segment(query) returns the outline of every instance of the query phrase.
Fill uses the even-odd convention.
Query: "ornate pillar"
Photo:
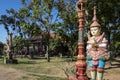
[[[69,78],[68,80],[89,80],[88,76],[87,75],[86,70],[87,64],[85,60],[85,56],[84,53],[85,55],[84,50],[84,14],[86,6],[86,1],[84,0],[79,0],[76,5],[78,13],[79,24],[78,39],[78,53],[76,65],[76,75]]]
[[[76,65],[76,76],[77,80],[89,80],[89,79],[86,73],[86,68],[87,64],[85,60],[85,56],[84,53],[85,55],[84,48],[84,14],[86,6],[86,1],[84,0],[79,0],[76,5],[78,13],[79,25],[78,40],[78,55]]]

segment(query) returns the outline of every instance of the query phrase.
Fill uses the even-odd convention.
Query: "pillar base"
[[[70,76],[68,80],[89,80],[91,79],[87,77],[89,76],[82,75],[84,76],[80,76],[77,78],[75,74],[74,76]]]

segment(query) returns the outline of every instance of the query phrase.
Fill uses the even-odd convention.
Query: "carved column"
[[[78,13],[79,26],[78,37],[78,53],[76,65],[76,75],[69,78],[69,80],[89,80],[89,79],[86,73],[86,68],[87,64],[85,60],[85,56],[84,53],[85,55],[84,48],[84,14],[86,6],[86,4],[85,0],[79,0],[76,5]]]
[[[77,80],[89,80],[89,79],[86,73],[86,68],[87,64],[85,60],[85,56],[84,53],[85,55],[84,48],[84,14],[86,6],[86,1],[84,0],[79,0],[76,5],[78,13],[79,25],[78,40],[78,55],[76,65],[76,76]]]

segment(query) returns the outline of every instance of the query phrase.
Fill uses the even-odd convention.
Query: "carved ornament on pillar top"
[[[79,0],[76,5],[76,8],[79,10],[85,10],[86,8],[86,0]]]

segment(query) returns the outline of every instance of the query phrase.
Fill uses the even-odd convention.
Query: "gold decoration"
[[[82,54],[81,54],[76,57],[79,59],[84,59],[86,57]]]

